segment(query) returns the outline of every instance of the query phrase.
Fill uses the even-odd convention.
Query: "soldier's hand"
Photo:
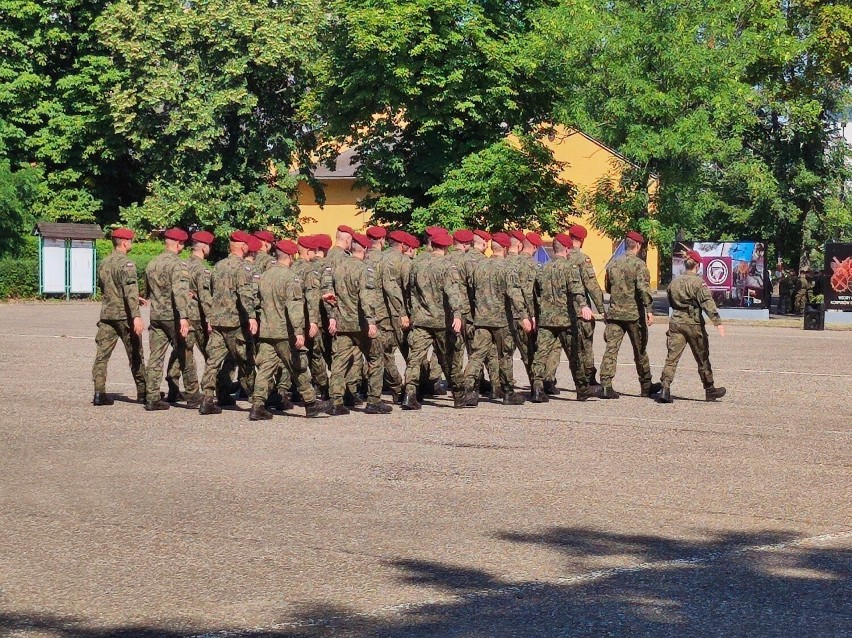
[[[144,330],[144,325],[142,319],[136,316],[133,321],[133,328],[134,332],[137,336],[141,336]]]
[[[652,326],[654,322],[654,317],[652,313],[647,311],[646,316],[646,321],[648,326]]]
[[[329,335],[334,336],[336,335],[337,331],[337,323],[336,319],[332,318],[330,320],[329,318],[328,331]]]
[[[457,334],[461,333],[462,324],[462,320],[459,318],[455,318],[452,323],[452,330]]]
[[[523,319],[521,323],[522,328],[525,333],[529,333],[532,332],[533,328],[532,322],[528,319]]]
[[[310,323],[309,327],[308,336],[313,339],[314,338],[318,335],[319,331],[319,326],[315,323]]]
[[[191,327],[189,321],[186,319],[180,319],[180,335],[185,339],[190,331]]]
[[[400,322],[401,326],[404,330],[408,330],[410,327],[410,318],[407,316],[403,316],[401,317],[400,318]]]
[[[305,343],[305,339],[304,335],[297,335],[295,338],[295,346],[297,349],[301,349],[304,347]]]
[[[581,316],[583,320],[587,321],[591,321],[593,318],[592,312],[590,308],[588,306],[584,306],[581,310]]]
[[[252,318],[250,318],[248,323],[249,329],[250,334],[255,335],[258,333],[258,323],[256,319]]]
[[[536,331],[537,329],[537,320],[534,318],[531,319],[532,327],[532,331]]]
[[[368,326],[368,337],[371,339],[375,339],[378,334],[378,329],[376,325],[372,324]]]
[[[724,325],[721,324],[716,327],[721,337],[725,337],[726,333]]]
[[[144,306],[148,305],[148,301],[146,298],[139,296],[138,301],[139,305]]]
[[[207,332],[208,334],[212,333],[213,329],[213,325],[208,322],[207,323]]]

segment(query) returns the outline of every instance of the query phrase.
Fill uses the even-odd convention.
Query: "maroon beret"
[[[129,239],[131,240],[135,238],[135,232],[128,228],[117,228],[112,230],[110,234],[112,239]]]
[[[273,233],[264,230],[254,231],[253,236],[270,244],[275,243],[276,239]]]
[[[474,235],[472,231],[465,229],[459,229],[453,234],[453,238],[460,243],[468,243],[473,241]]]
[[[247,243],[250,236],[249,234],[243,231],[238,230],[231,233],[230,237],[230,241],[234,242]]]
[[[338,232],[347,233],[354,236],[356,234],[355,232],[350,226],[346,225],[340,225],[337,229]]]
[[[400,243],[406,244],[406,233],[401,230],[395,230],[390,232],[388,236],[390,240]]]
[[[193,233],[191,237],[194,242],[198,242],[210,245],[214,242],[215,238],[213,234],[207,231],[198,231]]]
[[[438,226],[428,226],[425,230],[426,234],[431,238],[433,236],[437,234],[448,234],[448,232],[445,228]]]
[[[246,238],[245,242],[247,246],[249,252],[259,252],[262,248],[262,243],[260,239],[251,235],[246,234]]]
[[[316,250],[318,246],[317,241],[318,237],[316,236],[307,235],[299,237],[298,242],[298,246],[311,250]]]
[[[571,237],[575,238],[582,241],[587,237],[588,233],[585,227],[578,224],[573,224],[569,229],[567,234]]]
[[[626,234],[626,238],[634,241],[640,244],[644,244],[644,238],[639,232],[635,231],[631,231]]]
[[[187,232],[179,228],[172,228],[165,231],[164,236],[165,238],[170,239],[181,242],[186,242],[189,237]]]
[[[367,237],[373,240],[379,240],[386,237],[387,231],[384,227],[374,226],[367,229],[366,234]]]
[[[525,236],[526,240],[535,247],[538,248],[543,245],[543,241],[541,237],[538,233],[528,232]]]
[[[686,257],[700,264],[702,261],[701,254],[694,250],[688,250],[685,254]]]
[[[473,234],[480,237],[481,238],[486,241],[490,241],[492,237],[491,234],[486,231],[482,230],[475,230],[474,229]]]
[[[512,230],[508,233],[511,238],[513,238],[522,244],[525,240],[525,236],[523,232],[519,230]]]
[[[562,245],[567,248],[573,248],[573,243],[571,238],[568,234],[562,233],[558,233],[554,238],[554,240]]]
[[[365,235],[358,233],[353,233],[353,240],[358,244],[366,249],[370,248],[372,244],[370,238]]]
[[[333,246],[332,241],[329,235],[325,234],[318,234],[314,235],[316,247],[325,251],[327,251]]]
[[[445,248],[450,246],[453,242],[453,238],[446,231],[445,233],[437,233],[431,236],[431,242],[433,246],[440,248]]]
[[[274,244],[275,248],[283,253],[291,256],[295,255],[298,251],[298,247],[292,240],[282,239]]]
[[[417,249],[421,246],[421,242],[413,235],[409,233],[405,232],[406,244],[409,248]]]
[[[505,233],[501,232],[497,232],[492,235],[491,239],[492,243],[496,243],[505,249],[508,249],[511,245],[511,239],[509,235]]]

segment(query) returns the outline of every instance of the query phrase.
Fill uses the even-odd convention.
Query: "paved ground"
[[[249,424],[245,409],[205,418],[183,408],[150,415],[131,402],[92,408],[90,378],[96,305],[74,304],[0,305],[0,635],[65,637],[222,635],[386,637],[457,636],[759,636],[852,636],[852,517],[850,481],[852,430],[852,332],[807,332],[785,328],[731,327],[727,340],[711,337],[718,380],[730,390],[723,402],[704,404],[693,361],[684,359],[675,387],[676,403],[664,407],[632,395],[615,402],[576,403],[569,392],[548,404],[510,408],[487,404],[474,411],[454,411],[443,399],[415,414],[316,420],[282,416],[263,424]],[[110,368],[110,391],[133,392],[123,352],[117,351]],[[626,347],[615,386],[636,396],[637,385]],[[653,327],[650,351],[656,375],[664,357],[664,326]]]

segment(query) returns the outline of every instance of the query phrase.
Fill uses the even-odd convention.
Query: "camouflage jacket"
[[[410,281],[411,323],[417,327],[436,329],[447,328],[452,319],[461,318],[460,307],[460,295],[456,276],[453,272],[454,268],[453,263],[445,257],[428,253],[425,257],[414,259],[411,266]]]
[[[229,328],[237,327],[247,322],[249,318],[255,318],[257,312],[256,299],[253,289],[253,270],[251,265],[236,255],[231,255],[218,262],[214,269],[212,279],[212,293],[213,307],[208,320],[211,325],[220,327]]]
[[[99,286],[102,296],[100,319],[107,321],[127,321],[140,316],[138,299],[139,295],[136,266],[134,262],[130,260],[126,254],[119,251],[114,251],[98,265],[98,278]]]
[[[389,318],[388,310],[385,301],[383,291],[383,274],[386,255],[384,251],[373,249],[367,251],[365,262],[374,269],[375,275],[377,304],[376,302],[376,320],[381,321]]]
[[[597,312],[601,314],[605,313],[604,299],[603,294],[598,282],[595,271],[590,258],[580,249],[576,248],[569,251],[567,259],[569,263],[578,267],[579,275],[585,291],[586,300],[583,305],[590,306],[593,304]],[[579,311],[582,306],[575,309]]]
[[[320,284],[320,271],[316,269],[315,262],[310,262],[304,259],[300,259],[295,261],[291,268],[293,272],[299,279],[301,283],[304,298],[305,314],[305,320],[307,324],[314,323],[320,326],[322,325],[320,312],[321,301]]]
[[[267,271],[276,261],[270,254],[259,250],[256,254],[254,263],[255,265],[255,269],[261,274]]]
[[[447,257],[454,265],[454,272],[457,278],[457,283],[460,294],[460,308],[462,317],[467,323],[472,321],[472,312],[470,299],[467,293],[468,287],[468,279],[473,270],[475,263],[469,256],[472,249],[467,252],[459,250],[453,250],[448,253]]]
[[[351,255],[339,246],[333,246],[328,252],[323,262],[323,267],[321,279],[321,296],[330,293],[336,293],[334,286],[334,274],[335,270],[340,264],[348,261]],[[324,302],[328,316],[332,316],[333,309],[332,305]]]
[[[259,339],[281,340],[305,334],[304,300],[301,280],[292,269],[275,262],[260,278],[259,289],[260,302]]]
[[[351,333],[360,332],[368,326],[376,323],[376,306],[379,300],[375,277],[375,268],[366,262],[356,258],[347,258],[339,263],[333,270],[333,287],[336,297],[336,304],[333,308],[330,317],[336,319],[338,332],[347,332]]]
[[[211,286],[212,270],[207,262],[191,255],[184,261],[184,277],[187,283],[189,297],[187,315],[189,320],[195,322],[206,322],[212,311],[212,299]]]
[[[539,312],[538,325],[549,328],[568,328],[573,326],[576,320],[576,308],[585,306],[585,291],[582,285],[579,273],[579,266],[569,263],[567,259],[557,257],[546,263],[538,273],[535,288]]]
[[[534,288],[540,266],[530,255],[522,253],[506,257],[510,268],[515,272],[512,279],[515,290],[510,291],[510,298],[518,300],[521,304],[514,312],[516,319],[520,320],[536,318],[536,309],[534,295]]]
[[[650,274],[645,263],[636,255],[627,254],[613,261],[608,267],[606,274],[606,289],[610,296],[610,306],[606,316],[608,320],[621,321],[638,321],[646,312],[650,312],[652,307],[652,299],[650,287]]]
[[[458,273],[463,284],[460,292],[467,295],[470,314],[465,320],[472,323],[476,313],[475,300],[473,284],[473,274],[478,264],[487,259],[486,255],[478,250],[471,248],[466,254],[466,259],[461,262],[462,268]]]
[[[476,310],[474,318],[474,325],[484,327],[509,327],[511,317],[520,319],[524,301],[517,289],[517,274],[506,259],[493,257],[481,261],[474,270],[472,279],[474,292],[474,305]]]
[[[257,314],[260,306],[259,299],[259,285],[260,279],[263,273],[260,266],[258,266],[257,261],[250,261],[246,258],[245,262],[250,268],[251,285],[252,293],[254,299],[253,306],[257,311],[253,314],[249,314],[249,317],[257,318]]]
[[[149,262],[146,271],[150,308],[150,320],[155,321],[176,321],[182,319],[188,319],[188,303],[189,299],[188,286],[184,271],[184,263],[178,255],[167,250],[157,256]]]
[[[717,307],[705,282],[697,273],[687,271],[673,279],[669,285],[667,291],[670,307],[672,311],[671,322],[685,324],[704,324],[702,310],[706,312],[714,325],[721,325],[721,319]]]
[[[382,271],[382,285],[384,301],[389,317],[396,318],[409,315],[408,288],[412,263],[411,259],[396,250],[388,250],[385,255]]]

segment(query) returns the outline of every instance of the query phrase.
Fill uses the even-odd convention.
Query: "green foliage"
[[[555,160],[550,150],[536,139],[522,135],[515,144],[513,140],[502,140],[464,158],[458,168],[451,169],[444,180],[428,192],[435,199],[430,206],[415,211],[412,222],[414,228],[421,230],[431,224],[439,224],[451,229],[466,227],[494,230],[510,227],[534,229],[552,233],[564,227],[572,210],[574,189],[559,178],[564,164]]]
[[[8,299],[31,298],[38,295],[39,285],[39,264],[37,259],[22,259],[5,257],[0,259],[0,299]]]
[[[38,169],[27,167],[12,172],[9,160],[0,159],[0,255],[19,255],[24,237],[31,232],[35,221],[31,209],[42,185],[42,175]]]

